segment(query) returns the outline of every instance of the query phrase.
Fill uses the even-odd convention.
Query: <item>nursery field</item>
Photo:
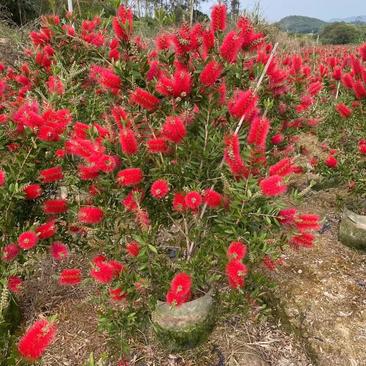
[[[82,19],[71,13],[41,17],[36,29],[14,31],[0,25],[0,365],[76,365],[257,366],[355,366],[366,364],[366,45],[338,46],[307,45],[272,34],[270,29],[244,16],[231,19],[224,4],[214,5],[208,22],[162,29],[155,38],[145,38],[136,29],[136,19],[131,10],[121,5],[114,16]]]

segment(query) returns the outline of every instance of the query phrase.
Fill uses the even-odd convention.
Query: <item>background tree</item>
[[[342,23],[334,23],[324,27],[324,28],[320,34],[320,39],[323,44],[344,44],[357,43],[361,41],[362,35],[360,28],[350,24]]]

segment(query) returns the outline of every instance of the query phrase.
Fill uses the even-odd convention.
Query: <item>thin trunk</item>
[[[189,5],[189,14],[190,24],[192,27],[193,22],[194,10],[195,0],[190,0]]]

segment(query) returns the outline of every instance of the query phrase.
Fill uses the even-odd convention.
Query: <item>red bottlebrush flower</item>
[[[127,297],[127,293],[125,292],[120,288],[113,288],[115,289],[110,288],[109,291],[110,299],[114,301],[118,301],[119,302],[125,300]]]
[[[139,255],[140,249],[140,245],[135,241],[131,242],[126,244],[126,249],[129,255],[131,255],[133,257],[137,257]]]
[[[315,237],[313,234],[309,233],[300,233],[302,234],[297,234],[293,236],[290,240],[290,244],[296,248],[297,249],[300,247],[311,248],[313,245],[315,238]]]
[[[141,209],[137,209],[135,212],[135,215],[137,223],[138,223],[143,230],[145,230],[149,228],[150,224],[150,220],[149,213],[145,210]]]
[[[97,268],[91,270],[90,273],[91,277],[92,277],[98,282],[104,284],[112,282],[116,277],[116,270],[113,265],[108,262],[101,262],[97,264],[96,265]]]
[[[46,349],[53,341],[55,337],[57,329],[55,324],[51,323],[44,319],[35,322],[32,326],[28,328],[24,335],[21,338],[18,344],[18,350],[22,357],[30,361],[35,361],[41,358]]]
[[[134,189],[133,190],[129,192],[129,193],[121,202],[128,212],[129,211],[133,211],[137,209],[138,208],[138,204],[137,200],[139,200],[139,198],[137,196],[137,195],[142,193],[139,191],[140,190]]]
[[[28,250],[36,246],[38,242],[38,237],[36,233],[32,231],[28,231],[23,233],[18,237],[18,246],[23,249],[26,250]]]
[[[97,81],[97,82],[104,90],[109,91],[114,94],[116,95],[119,93],[121,86],[122,83],[120,77],[111,70],[107,68],[104,68],[100,66],[93,65],[90,69],[90,79],[93,80]]]
[[[235,63],[237,59],[238,54],[241,49],[243,41],[241,37],[233,30],[226,35],[219,50],[220,52],[221,57],[229,63]]]
[[[228,106],[229,111],[232,116],[236,118],[240,118],[244,117],[250,123],[250,118],[253,113],[257,107],[258,97],[250,90],[246,91],[236,91],[232,100],[229,101]]]
[[[314,81],[316,82],[311,83],[308,88],[308,92],[311,96],[315,96],[316,95],[322,90],[323,86],[322,82],[318,81]]]
[[[54,236],[57,230],[55,223],[56,223],[55,220],[52,220],[40,225],[36,230],[37,236],[38,234],[39,239],[46,239],[50,238]]]
[[[136,104],[150,112],[154,111],[158,106],[160,101],[159,100],[159,99],[144,89],[138,88],[131,94],[131,101]]]
[[[259,148],[264,148],[266,143],[267,136],[270,128],[270,124],[268,120],[265,118],[256,118],[252,121],[248,135],[247,140],[249,144],[252,144]]]
[[[87,206],[85,207],[81,207],[78,213],[78,219],[81,223],[88,224],[96,224],[100,223],[103,219],[104,217],[104,213],[102,209],[94,206]]]
[[[6,173],[2,170],[0,168],[0,187],[4,185],[5,185],[6,177]]]
[[[358,146],[359,151],[362,155],[366,155],[366,140],[363,139],[359,141]]]
[[[241,261],[234,259],[227,264],[226,269],[226,273],[230,287],[234,289],[245,286],[244,285],[244,279],[246,276],[248,272],[247,268]]]
[[[81,270],[79,269],[65,269],[61,271],[58,282],[59,282],[60,285],[76,285],[80,283],[81,281]]]
[[[53,94],[57,94],[60,95],[64,94],[64,86],[61,80],[57,76],[53,76],[51,75],[48,80],[47,83],[47,85],[49,93]]]
[[[53,259],[60,261],[68,257],[69,253],[68,247],[63,243],[58,241],[55,242],[50,245],[50,253]]]
[[[62,199],[56,199],[54,200],[46,200],[43,205],[43,210],[45,214],[49,214],[54,215],[63,213],[67,211],[68,209],[68,205],[66,200]]]
[[[223,199],[221,194],[217,192],[212,189],[208,189],[206,190],[205,190],[203,198],[206,205],[211,208],[215,208],[219,207],[222,203],[222,201]]]
[[[124,270],[124,265],[120,262],[116,260],[111,260],[108,262],[110,266],[111,265],[114,271],[114,273],[116,277]]]
[[[319,220],[320,220],[319,216],[314,214],[299,214],[295,219],[295,224],[297,229],[301,232],[312,230],[319,230],[320,228]]]
[[[348,74],[344,74],[341,80],[344,86],[348,89],[352,89],[353,87],[354,82],[353,78],[351,74],[347,73]]]
[[[170,290],[167,294],[166,299],[167,303],[172,304],[176,306],[188,301],[190,297],[191,293],[191,289],[192,283],[191,277],[183,272],[176,274],[171,282]]]
[[[8,280],[7,281],[7,288],[13,293],[19,293],[21,290],[22,284],[23,282],[21,278],[17,276],[9,276]]]
[[[286,177],[294,172],[294,168],[292,160],[288,158],[284,158],[269,168],[269,172],[270,176],[277,175],[282,177]]]
[[[336,168],[338,164],[338,162],[336,158],[332,155],[329,155],[327,159],[325,160],[325,164],[330,168]]]
[[[171,82],[172,88],[172,92],[168,94],[171,95],[175,97],[179,97],[183,98],[191,93],[192,85],[192,78],[190,73],[184,70],[177,70],[174,74],[172,79]]]
[[[64,178],[62,170],[62,167],[58,166],[43,170],[40,172],[40,176],[43,183],[51,183],[55,182]]]
[[[342,118],[349,118],[352,114],[352,110],[349,108],[343,103],[340,103],[336,105],[336,110]]]
[[[249,171],[247,167],[245,166],[240,154],[240,148],[239,139],[237,134],[233,134],[225,138],[225,144],[226,146],[224,152],[224,159],[231,171],[234,176],[239,177],[248,177]]]
[[[126,168],[128,169],[121,170],[117,175],[117,183],[123,186],[133,186],[138,184],[142,181],[143,177],[143,173],[141,169],[139,168]]]
[[[185,210],[186,206],[185,199],[185,195],[180,193],[176,193],[174,194],[173,203],[173,207],[174,211],[181,212]]]
[[[287,190],[287,186],[283,184],[283,182],[282,177],[281,177],[277,175],[273,175],[273,176],[268,177],[260,181],[260,186],[262,194],[267,197],[275,197],[284,194]]]
[[[152,185],[150,191],[152,196],[157,199],[161,199],[165,197],[169,192],[169,185],[167,181],[162,179],[158,180],[156,180]]]
[[[224,31],[226,27],[227,9],[226,5],[224,4],[217,4],[212,8],[211,17],[211,28],[214,32],[219,31]]]
[[[2,248],[2,255],[1,259],[5,262],[10,262],[14,259],[16,258],[20,251],[20,249],[16,244],[12,243],[7,245]]]
[[[284,136],[281,134],[277,134],[272,137],[271,141],[273,145],[277,145],[281,144],[284,140]]]
[[[123,41],[128,41],[133,31],[133,12],[122,5],[118,8],[117,12],[117,16],[113,18],[112,22],[112,26],[115,34],[117,38]]]
[[[133,155],[137,153],[138,149],[138,145],[137,140],[134,133],[131,129],[125,128],[120,131],[120,142],[122,149],[123,152],[127,155]]]
[[[166,153],[168,150],[168,146],[166,141],[165,138],[153,138],[147,141],[147,147],[149,152],[152,153]]]
[[[184,199],[185,205],[187,207],[194,211],[198,209],[201,206],[202,202],[202,196],[197,192],[193,191],[188,193],[187,193]]]
[[[200,82],[204,85],[208,87],[213,86],[219,78],[222,72],[222,67],[219,63],[215,61],[211,61],[205,66],[200,75]]]
[[[293,224],[295,219],[295,216],[297,212],[297,210],[293,208],[288,208],[290,209],[284,209],[280,210],[277,219],[281,225],[286,225]]]
[[[24,188],[25,195],[28,200],[33,200],[41,196],[43,191],[42,190],[41,186],[38,184],[32,184],[30,185],[29,185]]]
[[[247,253],[247,246],[242,242],[238,241],[236,242],[232,242],[229,247],[227,251],[227,256],[230,260],[234,259],[236,260],[240,260],[244,259]]]
[[[167,139],[172,142],[177,143],[181,142],[182,140],[186,135],[186,129],[181,119],[178,117],[168,116],[170,117],[167,117],[165,122],[162,128],[162,133],[165,137]]]

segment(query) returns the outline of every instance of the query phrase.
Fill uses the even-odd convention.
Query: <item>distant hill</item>
[[[338,22],[355,23],[366,23],[366,15],[362,15],[360,16],[356,16],[352,17],[342,18],[331,19],[330,22]]]
[[[328,23],[319,19],[303,16],[287,16],[275,24],[282,30],[291,33],[301,33],[305,34],[310,33],[319,33],[324,26]]]

